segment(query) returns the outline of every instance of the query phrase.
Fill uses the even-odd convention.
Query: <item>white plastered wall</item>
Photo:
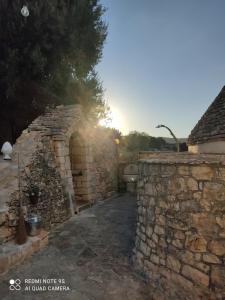
[[[225,154],[225,141],[215,141],[211,142],[208,142],[200,144],[193,145],[189,145],[188,148],[188,150],[189,152],[194,154],[203,153],[221,154],[221,153]]]

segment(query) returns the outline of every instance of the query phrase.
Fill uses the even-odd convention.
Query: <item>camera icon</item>
[[[10,279],[9,282],[10,286],[9,284],[9,288],[11,291],[16,290],[18,291],[21,290],[21,280],[19,279],[13,280],[15,279]]]

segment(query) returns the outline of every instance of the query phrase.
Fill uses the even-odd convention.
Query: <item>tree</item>
[[[102,96],[102,88],[94,68],[101,58],[103,45],[106,37],[107,28],[102,19],[104,9],[98,0],[31,0],[25,1],[31,14],[26,18],[19,13],[24,2],[20,0],[7,1],[0,0],[0,97],[1,111],[9,120],[13,119],[14,127],[24,127],[44,110],[47,105],[79,103],[83,104],[88,113],[95,113],[101,108],[104,112],[105,106]],[[25,122],[17,122],[17,114]],[[14,113],[12,118],[12,108]]]
[[[170,145],[166,143],[166,142],[163,138],[159,137],[153,137],[144,132],[133,131],[128,134],[121,139],[121,143],[119,148],[121,160],[122,159],[130,161],[136,161],[138,157],[138,152],[141,151],[149,151],[168,150],[170,146]]]

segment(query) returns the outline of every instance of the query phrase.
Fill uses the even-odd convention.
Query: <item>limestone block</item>
[[[200,211],[201,208],[200,207],[199,203],[197,201],[193,200],[185,200],[187,201],[183,201],[180,203],[180,207],[181,211],[188,212],[196,212]]]
[[[150,197],[149,202],[149,206],[154,206],[155,204],[155,198],[154,197]]]
[[[222,183],[212,182],[206,182],[204,185],[203,194],[203,198],[207,200],[214,201],[224,201],[225,197],[225,187]]]
[[[209,273],[210,268],[207,264],[200,262],[195,262],[194,267],[195,267],[200,270],[207,274]]]
[[[176,239],[172,241],[172,246],[173,244],[176,248],[183,249],[183,243],[180,239]]]
[[[224,238],[225,238],[225,231],[223,231],[219,233],[219,237]]]
[[[223,179],[224,181],[225,177],[225,168],[224,167],[222,168],[218,168],[216,171],[216,177],[220,178],[218,179]]]
[[[161,171],[160,168],[160,166],[158,165],[145,165],[147,170],[148,167],[148,169],[147,174],[154,175],[159,175]]]
[[[156,248],[156,246],[155,242],[149,239],[148,238],[147,242],[150,248]]]
[[[164,227],[156,225],[155,224],[154,231],[155,233],[159,235],[161,235],[165,234],[165,230]]]
[[[158,270],[158,266],[157,266],[153,263],[151,261],[145,260],[144,263],[145,266],[148,271],[148,273],[151,277],[151,278],[155,277],[153,278],[159,277]]]
[[[158,244],[160,246],[163,248],[166,248],[167,246],[167,244],[165,240],[165,237],[160,237]]]
[[[213,177],[213,169],[208,166],[193,166],[191,169],[192,174],[195,179],[200,180],[211,180]]]
[[[196,261],[200,261],[202,257],[202,254],[200,253],[196,253],[195,252],[194,257]]]
[[[223,265],[221,266],[212,266],[211,277],[211,284],[216,287],[219,288],[224,289],[225,277],[225,266]]]
[[[161,168],[161,176],[164,177],[169,177],[173,176],[176,172],[176,167],[174,165],[168,166],[166,166],[162,165]]]
[[[168,226],[178,230],[184,231],[188,230],[188,226],[183,222],[179,220],[173,219],[169,220],[168,218],[167,220],[167,224]]]
[[[184,178],[180,177],[175,177],[177,178],[172,179],[169,181],[168,190],[169,190],[171,194],[175,195],[183,192],[187,190]]]
[[[157,255],[153,254],[152,254],[150,258],[150,260],[154,263],[158,265],[159,263],[159,257]]]
[[[185,239],[185,234],[181,231],[176,231],[174,236],[175,236],[176,239],[181,239],[181,240]]]
[[[179,253],[181,254],[179,256],[181,260],[182,261],[187,264],[194,265],[195,262],[194,255],[193,253],[187,250],[185,250]]]
[[[0,212],[0,226],[5,223],[6,219],[6,212],[7,211],[3,210],[1,211]]]
[[[143,253],[142,253],[139,251],[137,251],[136,256],[137,264],[139,264],[141,266],[142,265],[144,260],[144,256]]]
[[[205,252],[207,251],[206,246],[207,246],[207,242],[204,238],[203,236],[197,235],[191,235],[187,237],[186,242],[186,247],[190,249],[191,251],[196,252]]]
[[[145,230],[145,226],[142,225],[141,228],[142,233],[145,233],[146,229]]]
[[[146,233],[148,237],[151,237],[153,232],[153,228],[151,226],[147,226]]]
[[[159,238],[158,237],[155,233],[152,235],[152,240],[156,243],[158,243]]]
[[[0,226],[0,239],[5,238],[6,239],[12,235],[12,232],[10,228],[2,226],[1,228]]]
[[[216,223],[223,229],[225,229],[225,215],[224,215],[220,217],[218,215],[216,218]]]
[[[179,166],[178,169],[178,174],[182,176],[188,176],[190,172],[190,170],[189,166]]]
[[[225,255],[225,239],[217,239],[219,240],[214,240],[210,242],[208,247],[211,252],[216,255],[221,256]]]
[[[179,260],[174,257],[170,255],[167,256],[167,260],[166,264],[168,268],[178,273],[180,272],[181,264]]]
[[[147,256],[151,253],[148,252],[148,247],[146,243],[142,241],[141,240],[140,246],[141,247],[139,247],[141,252],[146,256]]]
[[[218,264],[222,263],[221,262],[221,261],[216,255],[210,254],[203,254],[203,261],[207,263]]]
[[[147,183],[145,186],[145,193],[150,196],[155,196],[157,195],[157,191],[154,184],[152,183]]]
[[[187,186],[189,190],[193,191],[197,191],[198,189],[198,183],[195,179],[191,178],[188,178],[187,181]]]
[[[160,202],[159,200],[159,207],[166,209],[170,208],[169,207],[168,203],[165,201],[161,200]]]
[[[188,265],[184,265],[182,269],[182,274],[186,277],[192,280],[197,284],[199,284],[199,283],[207,287],[208,287],[209,283],[209,276],[194,268]]]
[[[206,236],[212,237],[218,233],[218,230],[219,228],[216,222],[216,218],[211,214],[207,213],[196,213],[191,215],[193,227],[195,227],[198,231],[199,234]]]
[[[157,221],[157,224],[161,225],[165,225],[166,221],[166,219],[163,215],[159,215],[157,218],[156,223]]]

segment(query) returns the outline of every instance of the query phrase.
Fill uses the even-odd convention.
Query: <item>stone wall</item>
[[[94,170],[95,184],[95,200],[102,200],[109,197],[118,190],[118,156],[117,145],[115,142],[113,135],[110,134],[108,130],[104,130],[103,128],[96,128],[93,133],[91,140]]]
[[[79,211],[78,206],[82,203],[91,204],[109,197],[117,190],[117,150],[113,137],[109,135],[104,134],[104,129],[93,129],[85,119],[82,114],[81,108],[78,104],[73,106],[62,106],[49,110],[43,115],[37,118],[21,135],[14,146],[12,164],[14,173],[18,166],[18,159],[19,157],[20,191],[17,184],[3,191],[7,194],[7,207],[4,207],[4,215],[0,214],[0,243],[4,243],[14,237],[19,213],[19,199],[21,199],[25,215],[26,216],[32,213],[36,213],[41,216],[44,229],[50,230],[55,224],[63,222],[75,213]],[[37,201],[32,200],[32,194],[38,193]],[[0,191],[1,189],[1,175],[0,173]],[[0,213],[2,204],[0,200]],[[11,178],[10,174],[6,174]]]
[[[224,263],[225,255],[225,161],[219,156],[209,156],[202,158],[195,156],[177,156],[172,156],[139,161],[138,202],[138,210],[137,233],[134,254],[135,266],[149,278],[154,291],[153,298],[158,299],[225,299],[225,267]]]

